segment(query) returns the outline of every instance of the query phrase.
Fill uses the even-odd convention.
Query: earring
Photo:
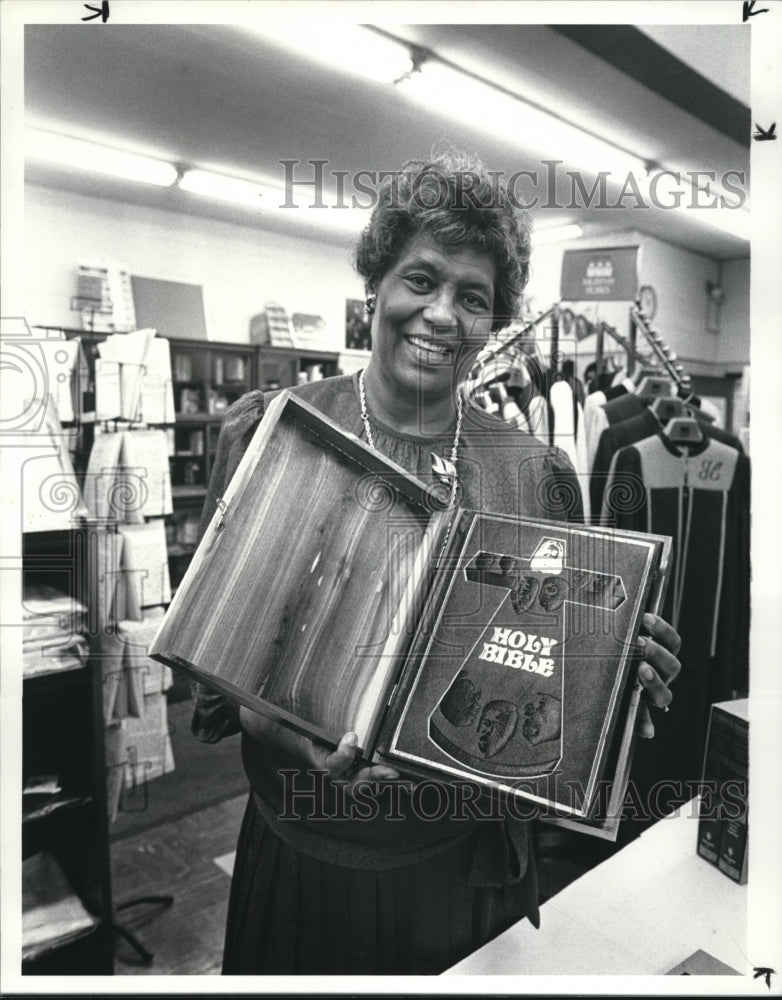
[[[374,314],[376,306],[377,298],[376,294],[373,293],[368,295],[365,301],[364,308],[365,317],[368,318]]]

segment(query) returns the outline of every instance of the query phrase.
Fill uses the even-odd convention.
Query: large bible
[[[441,495],[290,392],[283,392],[272,401],[222,498],[150,648],[151,656],[301,733],[333,746],[349,730],[358,733],[358,753],[368,761],[386,761],[412,776],[467,779],[515,797],[552,814],[592,822],[601,786],[625,780],[638,700],[636,645],[643,613],[661,606],[671,543],[664,537],[447,507]]]

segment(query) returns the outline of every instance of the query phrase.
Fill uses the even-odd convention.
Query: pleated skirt
[[[268,827],[250,795],[240,834],[230,894],[222,974],[355,975],[424,975],[441,973],[520,919],[524,912],[523,895],[519,885],[496,888],[471,888],[467,883],[475,845],[472,836],[424,861],[400,867],[379,869],[353,868],[322,862],[289,846]]]

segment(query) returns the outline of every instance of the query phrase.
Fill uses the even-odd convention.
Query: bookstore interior
[[[26,403],[4,440],[5,477],[18,496],[3,521],[19,527],[21,707],[21,905],[15,975],[197,975],[241,971],[245,951],[258,949],[257,972],[433,972],[457,975],[738,975],[750,979],[764,959],[747,947],[750,554],[749,307],[750,28],[734,25],[310,24],[266,15],[234,25],[26,25],[24,40],[24,318],[3,321],[3,352],[14,360]],[[508,204],[533,218],[529,280],[512,314],[493,322],[458,373],[459,422],[425,476],[383,423],[373,421],[372,339],[395,304],[382,286],[407,244],[393,244],[374,288],[353,267],[353,247],[383,198],[421,195],[420,218],[439,209],[403,179],[405,162],[449,155],[453,148],[480,157]],[[435,826],[447,838],[432,790],[453,781],[518,817],[505,850],[533,849],[538,884],[523,874],[501,891],[538,894],[531,907],[443,952],[438,937],[372,953],[374,935],[403,939],[405,876],[389,819],[377,848],[362,835],[345,872],[282,833],[278,855],[241,816],[258,797],[247,715],[337,755],[348,731],[367,775],[412,787],[411,806],[432,823],[415,858],[430,857],[432,922],[466,891],[432,848]],[[352,952],[332,965],[285,944],[305,933],[329,940],[327,894],[342,894],[333,913],[364,913],[343,889],[362,851],[376,874],[377,928],[351,921]],[[542,453],[568,471],[548,482],[559,513],[520,481],[508,506],[469,486],[478,441],[518,469]],[[671,624],[682,640],[671,707],[646,703],[638,649],[651,646],[647,611]],[[383,782],[350,783],[329,765],[326,781],[345,790],[354,828],[368,815]],[[424,369],[456,371],[452,349],[407,343]],[[452,284],[420,261],[406,291],[426,298]],[[476,243],[444,251],[451,267],[494,262]],[[236,857],[239,829],[259,839],[258,862]],[[459,209],[478,217],[471,172],[462,177]],[[295,863],[295,907],[273,882]],[[331,401],[350,394],[355,421]],[[212,698],[229,721],[212,721]],[[403,239],[430,239],[413,227]]]

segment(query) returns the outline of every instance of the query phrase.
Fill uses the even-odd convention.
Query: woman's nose
[[[426,321],[436,328],[454,328],[459,324],[452,294],[447,289],[442,289],[431,299],[424,310],[423,316]]]

